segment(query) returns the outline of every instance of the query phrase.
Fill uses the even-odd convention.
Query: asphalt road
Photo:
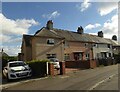
[[[53,77],[49,77],[45,79],[33,81],[31,81],[20,84],[9,87],[5,89],[2,90],[118,90],[118,75],[117,77],[118,71],[118,65],[110,65],[112,66],[101,67],[93,69],[82,70],[71,73],[61,76],[61,75]],[[106,80],[104,83],[103,80]]]
[[[109,79],[106,81],[102,83],[93,90],[118,90],[118,86],[119,88],[118,83],[118,75],[113,76],[115,77]]]

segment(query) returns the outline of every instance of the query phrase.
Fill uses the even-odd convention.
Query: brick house
[[[93,60],[100,58],[112,57],[113,55],[113,50],[112,48],[113,44],[113,40],[103,38],[103,34],[102,31],[98,32],[98,36],[87,34],[85,34],[83,29],[80,25],[80,28],[79,26],[76,32],[74,32],[66,30],[59,29],[53,28],[53,24],[52,20],[49,20],[46,25],[46,27],[43,27],[39,30],[33,35],[23,35],[21,50],[21,53],[19,53],[19,58],[25,61],[35,60],[36,59],[46,59],[53,58],[53,57],[57,58],[61,61],[68,61]]]

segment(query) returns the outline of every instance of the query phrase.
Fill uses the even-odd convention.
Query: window
[[[88,45],[88,43],[85,43],[85,47],[89,46]]]
[[[69,45],[67,41],[64,42],[64,46],[65,48],[69,47]]]
[[[70,58],[69,54],[64,54],[64,60],[70,60]]]
[[[97,44],[93,44],[93,47],[98,47]]]
[[[90,56],[88,52],[86,55],[86,60],[89,60]]]
[[[54,40],[55,39],[48,39],[47,42],[47,44],[53,45],[55,43]]]
[[[110,44],[108,44],[108,48],[110,48]]]
[[[47,54],[47,58],[49,59],[52,58],[56,58],[56,54]]]
[[[109,53],[109,57],[111,57],[111,53]]]
[[[74,54],[74,58],[77,62],[79,60],[83,60],[83,53],[81,52],[75,52]]]

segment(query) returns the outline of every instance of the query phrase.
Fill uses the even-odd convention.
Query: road
[[[49,77],[45,79],[35,81],[31,81],[17,85],[12,86],[5,89],[3,89],[3,91],[8,90],[90,90],[88,91],[93,90],[118,90],[118,65],[110,65],[112,66],[100,67],[93,69],[91,69],[76,71],[72,73],[67,74],[62,76],[61,75],[53,77]],[[104,80],[106,81],[103,81]]]
[[[106,81],[102,83],[98,86],[95,88],[93,89],[96,90],[117,90],[118,88],[118,75],[113,76],[115,77],[109,79]]]

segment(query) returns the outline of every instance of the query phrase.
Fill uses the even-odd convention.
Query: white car
[[[54,66],[55,69],[59,70],[60,68],[59,60],[56,58],[50,58],[49,60],[53,62]]]
[[[25,77],[30,77],[32,75],[30,67],[24,62],[22,61],[11,61],[13,62],[8,62],[6,66],[4,67],[3,72],[3,76],[8,79],[8,81],[12,79],[17,79]]]

